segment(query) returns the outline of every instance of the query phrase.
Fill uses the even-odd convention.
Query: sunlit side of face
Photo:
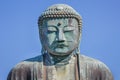
[[[42,41],[45,48],[49,53],[56,55],[66,55],[71,53],[78,45],[79,36],[78,21],[76,19],[72,18],[55,18],[51,19],[48,19],[43,22],[43,28],[42,33],[43,33],[42,37]]]

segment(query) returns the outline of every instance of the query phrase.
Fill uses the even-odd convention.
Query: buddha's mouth
[[[64,44],[57,44],[56,46],[57,48],[61,48],[68,47],[68,45]]]

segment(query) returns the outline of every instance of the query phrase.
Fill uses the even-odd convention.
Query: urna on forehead
[[[49,7],[41,14],[39,18],[38,23],[39,28],[41,28],[44,20],[50,18],[48,19],[53,18],[75,18],[78,22],[78,26],[81,31],[82,23],[82,19],[79,13],[72,8],[71,6],[64,4],[56,4],[54,5],[53,5]]]

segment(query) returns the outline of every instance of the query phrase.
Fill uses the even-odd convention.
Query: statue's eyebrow
[[[48,27],[57,27],[54,25],[48,25]]]
[[[63,27],[75,27],[72,25],[66,25]]]

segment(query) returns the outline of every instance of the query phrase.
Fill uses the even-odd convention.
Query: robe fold
[[[25,60],[19,63],[14,67],[12,69],[9,74],[7,78],[7,80],[58,80],[57,78],[55,65],[51,65],[48,63],[44,64],[44,60],[46,59],[47,61],[47,58],[46,58],[41,55],[39,56],[37,56],[37,57]],[[79,67],[78,72],[79,73],[78,76],[79,78],[80,76],[80,80],[113,80],[112,74],[111,73],[107,66],[103,63],[97,60],[83,55],[79,55],[79,62],[78,60],[79,64]],[[64,80],[77,80],[77,78],[72,78],[73,77],[77,76],[73,74],[76,74],[72,72],[75,72],[73,71],[72,71],[69,73],[71,78],[65,78],[67,79]],[[74,67],[69,68],[71,69]],[[71,65],[70,63],[69,65]],[[47,64],[49,65],[46,65]]]

